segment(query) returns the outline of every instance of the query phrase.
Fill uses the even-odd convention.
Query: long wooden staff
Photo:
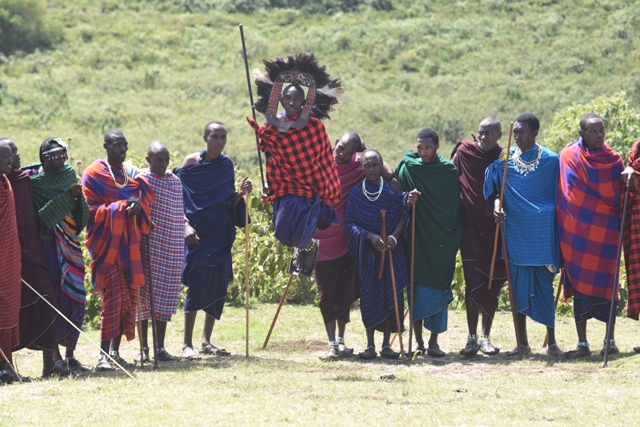
[[[386,230],[386,210],[380,210],[381,218],[381,238],[386,246],[387,231]],[[378,273],[378,278],[380,281],[383,277],[385,260],[385,255],[386,251],[382,251],[380,258],[380,263]]]
[[[414,279],[415,257],[415,241],[416,219],[416,206],[415,202],[412,206],[411,233],[411,249],[410,272],[410,293],[409,310],[411,314],[409,318],[409,351],[412,352],[412,346],[413,324],[412,318],[414,306]],[[411,359],[413,360],[413,356]]]
[[[510,154],[510,148],[512,139],[513,127],[514,123],[511,121],[510,128],[504,170],[502,183],[499,198],[500,205],[500,209],[503,209],[503,205],[504,193],[507,176],[508,163]],[[493,253],[491,262],[489,280],[488,285],[488,289],[491,291],[494,274],[494,270],[497,253],[498,246],[499,232],[500,227],[496,227],[494,242]]]
[[[562,289],[563,289],[564,281],[564,277],[565,273],[564,269],[560,269],[560,279],[557,292],[556,294],[554,306],[554,314],[557,307]],[[546,333],[542,348],[546,348],[548,344],[548,332]]]
[[[142,368],[144,365],[144,348],[142,338],[142,323],[141,319],[142,311],[141,313],[140,291],[140,287],[136,288],[137,292],[137,311],[138,317],[137,325],[140,347],[140,364]],[[134,220],[134,233],[138,234],[137,218],[134,214],[133,218]],[[140,242],[140,237],[138,241]]]
[[[396,320],[396,324],[398,333],[400,348],[401,358],[404,362],[405,354],[403,345],[402,332],[402,325],[400,316],[398,299],[397,294],[397,288],[395,278],[394,266],[393,261],[392,252],[393,251],[389,250],[389,258],[391,277],[392,283],[392,287],[394,299],[394,304]]]
[[[620,233],[614,278],[613,289],[611,300],[609,318],[607,325],[607,330],[605,344],[604,362],[603,367],[607,367],[608,358],[610,343],[610,338],[612,330],[614,318],[616,314],[615,307],[615,303],[618,292],[619,284],[619,274],[621,259],[624,232],[628,198],[630,189],[628,185],[626,187],[623,205],[623,211],[622,215]]]
[[[148,271],[150,306],[152,330],[153,344],[154,366],[154,370],[158,370],[158,342],[156,328],[156,321],[154,299],[152,275],[152,266],[150,252],[150,238],[148,235],[145,253]]]
[[[394,346],[393,345],[399,334],[396,331],[390,341],[390,346]],[[405,320],[406,321],[409,311],[409,308],[408,306],[405,310],[403,318],[403,324]]]
[[[286,299],[287,294],[290,286],[295,275],[291,274],[276,312],[273,320],[262,348],[265,349],[267,345],[272,332],[276,323],[279,314],[283,304]]]
[[[508,289],[511,308],[512,314],[515,330],[519,361],[523,359],[523,350],[521,344],[520,330],[519,330],[516,310],[513,293],[513,288],[508,261],[508,256],[505,233],[504,232],[502,223],[500,223],[498,227],[501,231],[503,248],[507,278]]]
[[[245,336],[246,334],[245,342],[246,340],[245,347],[246,357],[249,358],[249,310],[250,306],[249,299],[250,294],[249,291],[249,193],[246,193],[245,208],[245,300],[246,322],[246,329]]]
[[[14,366],[13,365],[9,360],[1,348],[0,351],[0,352],[3,358],[7,364],[14,373],[21,383],[23,383],[24,382],[22,378],[18,373]]]
[[[256,115],[254,105],[250,75],[249,71],[248,60],[243,29],[243,25],[239,23],[239,29],[241,38],[246,75],[247,82],[253,119],[256,120]],[[260,173],[261,179],[262,189],[266,188],[262,162],[261,153],[259,147],[259,140],[257,131],[255,131],[255,136],[257,153],[259,162]]]
[[[22,281],[30,290],[46,303],[62,318],[72,327],[79,332],[79,334],[89,341],[92,344],[114,364],[121,370],[131,378],[137,382],[138,380],[129,372],[125,369],[110,355],[108,351],[104,351],[100,346],[79,328],[67,317],[54,305],[36,290],[27,282],[23,278]]]

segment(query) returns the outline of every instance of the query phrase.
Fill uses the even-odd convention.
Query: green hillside
[[[244,23],[251,69],[260,67],[262,58],[281,56],[295,49],[314,50],[331,74],[342,77],[346,90],[343,101],[326,125],[333,140],[346,128],[360,132],[370,146],[380,148],[392,165],[413,142],[416,131],[426,125],[435,128],[443,138],[442,154],[448,154],[452,142],[469,136],[483,117],[494,114],[507,122],[526,109],[539,114],[544,129],[551,124],[555,114],[574,102],[585,103],[598,96],[624,90],[635,108],[640,101],[640,5],[635,1],[592,0],[468,1],[424,0],[311,1],[231,0],[48,0],[48,25],[58,28],[62,37],[50,49],[0,56],[0,133],[18,142],[25,163],[36,159],[36,146],[49,135],[73,137],[72,154],[86,164],[102,154],[101,144],[103,131],[114,126],[122,129],[139,155],[151,140],[160,139],[182,154],[199,149],[203,124],[215,118],[231,125],[227,153],[243,168],[253,169],[256,159],[253,134],[243,118],[250,111],[237,23]],[[285,7],[294,4],[305,5],[301,11]],[[326,13],[311,13],[328,6]],[[248,15],[228,11],[253,11]],[[0,8],[12,1],[0,0]]]

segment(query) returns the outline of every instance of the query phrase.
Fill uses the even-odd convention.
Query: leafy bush
[[[7,56],[18,51],[31,52],[38,48],[48,48],[63,39],[61,29],[48,18],[45,2],[41,0],[0,0],[0,52]]]
[[[611,96],[601,96],[585,104],[574,103],[570,106],[556,115],[552,124],[545,132],[544,144],[548,147],[559,153],[565,146],[579,138],[579,120],[585,113],[594,112],[601,116],[604,122],[606,133],[606,143],[626,159],[633,142],[640,138],[640,112],[631,107],[625,92],[618,92]]]

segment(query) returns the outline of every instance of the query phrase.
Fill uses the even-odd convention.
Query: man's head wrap
[[[291,128],[299,128],[304,127],[311,116],[321,120],[329,118],[329,113],[334,110],[333,106],[339,103],[339,97],[344,91],[339,78],[331,78],[326,71],[326,67],[319,65],[313,52],[297,52],[290,55],[285,59],[278,56],[275,60],[263,60],[265,71],[255,70],[253,74],[257,88],[258,99],[254,104],[255,109],[264,114],[268,123],[277,126],[279,131],[284,132]],[[306,101],[297,120],[284,121],[276,115],[278,106],[283,88],[293,83],[307,87]]]

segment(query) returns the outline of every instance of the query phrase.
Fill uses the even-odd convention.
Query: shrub
[[[31,52],[38,48],[48,48],[62,40],[62,32],[60,27],[52,22],[48,17],[45,3],[41,0],[0,0],[0,51],[7,56],[18,51]]]
[[[601,116],[604,122],[606,133],[606,143],[614,150],[620,153],[625,161],[632,143],[640,137],[640,113],[631,107],[625,92],[618,92],[611,96],[601,96],[585,104],[574,103],[570,106],[556,115],[552,124],[545,132],[544,144],[548,147],[559,153],[565,146],[579,138],[579,120],[582,115],[590,112],[594,112]]]

